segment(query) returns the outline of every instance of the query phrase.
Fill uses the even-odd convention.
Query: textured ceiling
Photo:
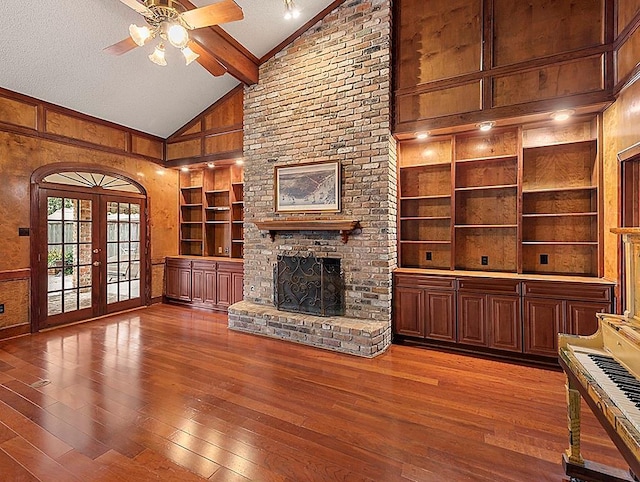
[[[165,138],[181,127],[237,85],[238,81],[229,74],[215,78],[196,62],[186,67],[179,51],[167,45],[167,67],[159,67],[146,58],[153,51],[155,41],[119,57],[106,54],[101,49],[126,38],[130,23],[145,24],[141,16],[117,0],[0,0],[0,87],[24,94],[122,125]],[[302,13],[298,20],[283,20],[283,0],[235,0],[244,10],[244,20],[224,25],[226,31],[259,58],[281,42],[330,4],[332,0],[295,0]],[[190,0],[196,7],[216,3],[211,0]]]

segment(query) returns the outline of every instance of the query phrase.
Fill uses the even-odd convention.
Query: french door
[[[38,329],[74,322],[144,305],[145,281],[144,271],[146,235],[144,222],[145,202],[144,195],[124,195],[78,189],[61,189],[41,188],[38,193],[39,225],[38,265],[37,325]]]

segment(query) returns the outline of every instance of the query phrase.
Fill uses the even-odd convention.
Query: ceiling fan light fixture
[[[165,50],[164,46],[161,42],[155,49],[153,53],[147,57],[154,63],[161,66],[166,66],[167,64],[165,57]]]
[[[176,48],[181,49],[185,47],[189,41],[188,33],[186,28],[179,24],[175,23],[168,28],[167,33],[167,37],[170,43]]]
[[[138,46],[143,46],[148,39],[152,36],[151,31],[147,26],[139,27],[135,24],[131,24],[129,28],[129,32],[131,37]]]
[[[287,20],[298,18],[300,16],[300,12],[298,8],[296,6],[294,2],[294,0],[284,0],[285,7],[285,11],[284,18]]]
[[[187,46],[186,46],[180,50],[184,56],[186,63],[186,65],[188,65],[195,60],[200,57],[199,54],[196,53]]]

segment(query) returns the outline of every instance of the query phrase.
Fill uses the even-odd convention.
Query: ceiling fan
[[[115,55],[121,55],[158,37],[160,42],[148,59],[161,66],[167,65],[165,58],[165,41],[182,51],[187,65],[196,60],[214,75],[218,76],[223,74],[227,71],[217,60],[196,42],[189,39],[188,31],[200,28],[243,19],[243,10],[232,0],[223,0],[207,6],[188,10],[177,0],[119,0],[124,4],[141,14],[148,25],[140,27],[134,24],[130,25],[129,30],[130,36],[123,40],[104,49],[105,52]]]

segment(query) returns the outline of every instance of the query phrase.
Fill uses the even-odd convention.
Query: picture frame
[[[275,212],[341,212],[341,174],[340,163],[336,161],[320,161],[287,166],[276,166],[274,174],[275,194]]]

